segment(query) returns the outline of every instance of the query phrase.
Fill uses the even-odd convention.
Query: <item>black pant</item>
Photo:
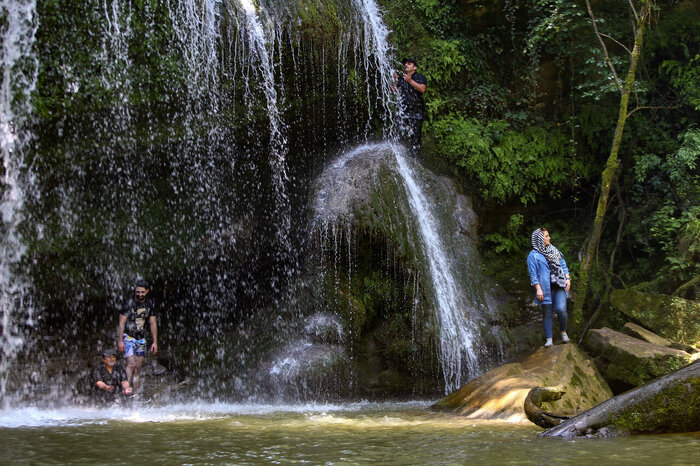
[[[409,143],[412,151],[417,154],[421,147],[421,140],[423,119],[413,118],[403,118],[399,128],[401,137]]]

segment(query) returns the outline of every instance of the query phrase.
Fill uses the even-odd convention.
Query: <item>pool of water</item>
[[[541,429],[533,425],[467,419],[460,416],[429,412],[427,402],[278,405],[202,403],[176,405],[103,408],[64,407],[59,409],[20,408],[0,411],[0,464],[95,463],[115,464],[129,462],[172,464],[501,464],[700,464],[700,434],[639,436],[613,439],[562,440],[536,438]]]

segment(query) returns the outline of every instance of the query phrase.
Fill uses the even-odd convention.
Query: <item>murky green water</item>
[[[535,438],[540,429],[532,425],[517,425],[492,421],[475,421],[456,416],[427,412],[425,403],[381,404],[362,403],[337,405],[276,406],[221,404],[198,404],[106,410],[75,408],[52,410],[29,409],[0,411],[0,464],[80,464],[93,463],[116,464],[128,462],[170,464],[525,464],[700,464],[700,433],[683,435],[640,436],[607,440],[582,440],[570,441]]]

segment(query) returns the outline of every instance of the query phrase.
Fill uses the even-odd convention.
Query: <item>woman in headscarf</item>
[[[552,334],[552,325],[553,309],[556,311],[563,343],[570,342],[567,332],[567,320],[566,299],[571,286],[571,282],[568,268],[561,252],[550,243],[550,236],[546,228],[538,228],[531,235],[533,249],[527,257],[527,265],[531,283],[535,288],[535,303],[540,304],[543,314],[543,324],[546,338],[545,347],[549,347],[553,345]]]

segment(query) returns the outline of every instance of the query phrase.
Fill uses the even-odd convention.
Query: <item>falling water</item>
[[[3,54],[3,74],[0,98],[0,144],[3,156],[4,173],[0,208],[2,215],[2,240],[0,244],[0,307],[2,314],[2,334],[0,338],[0,397],[7,402],[5,395],[9,368],[24,345],[24,339],[20,329],[22,325],[32,325],[31,310],[24,301],[26,285],[12,270],[22,259],[25,249],[18,227],[23,220],[23,206],[26,192],[32,182],[24,172],[25,168],[23,157],[24,146],[30,138],[25,126],[31,113],[30,96],[36,85],[37,62],[32,53],[36,30],[35,11],[35,2],[31,0],[2,0],[3,32],[2,42]],[[26,320],[22,322],[20,315],[27,312]]]
[[[470,305],[465,298],[463,290],[458,286],[451,266],[452,262],[446,253],[438,232],[439,228],[432,210],[405,155],[404,147],[393,144],[392,148],[395,155],[399,171],[403,179],[410,205],[417,219],[424,246],[424,253],[428,260],[430,275],[437,303],[437,316],[440,333],[440,357],[445,383],[445,391],[448,393],[458,388],[467,380],[463,378],[465,371],[469,378],[474,378],[478,373],[479,369],[474,342],[475,330],[472,325],[479,319],[479,311],[475,305]]]
[[[367,82],[368,101],[373,87],[379,95],[383,109],[384,136],[391,138],[395,137],[395,121],[393,109],[395,108],[395,97],[391,90],[393,85],[393,71],[389,57],[393,52],[388,40],[389,30],[382,20],[381,11],[374,0],[352,0],[356,8],[362,17],[364,45],[363,61],[366,69],[370,69],[370,61],[378,69],[374,83]]]
[[[274,40],[269,40],[260,18],[264,16],[262,6],[259,14],[251,0],[237,0],[245,13],[248,44],[250,51],[252,63],[257,63],[257,68],[262,80],[262,86],[266,101],[266,107],[269,120],[269,129],[271,153],[269,164],[272,168],[272,173],[275,198],[275,216],[277,228],[277,239],[280,249],[277,253],[288,260],[291,253],[290,235],[291,227],[291,208],[286,186],[289,181],[286,158],[288,149],[287,140],[284,134],[285,125],[280,113],[273,58]],[[285,274],[290,275],[293,270],[287,269]]]
[[[187,82],[190,95],[194,97],[201,97],[205,94],[215,105],[219,96],[219,55],[218,51],[220,35],[219,30],[219,18],[218,9],[220,5],[220,0],[182,0],[171,12],[171,19],[174,25],[174,31],[177,38],[177,43],[187,67],[189,78]]]
[[[440,358],[445,381],[445,391],[449,392],[461,386],[465,372],[471,377],[478,375],[478,362],[474,346],[474,331],[471,326],[479,318],[476,312],[467,313],[467,304],[463,292],[457,284],[446,253],[439,236],[434,214],[426,200],[421,187],[407,161],[400,146],[393,143],[393,150],[408,196],[411,207],[418,221],[425,255],[429,265],[437,307],[437,319],[440,330]],[[382,76],[380,85],[386,96],[383,100],[385,108],[390,108],[389,101],[390,78],[392,74],[389,57],[392,48],[387,43],[388,30],[382,21],[380,12],[374,0],[354,0],[365,21],[365,42],[369,44]],[[392,140],[397,137],[395,132],[387,131]]]

